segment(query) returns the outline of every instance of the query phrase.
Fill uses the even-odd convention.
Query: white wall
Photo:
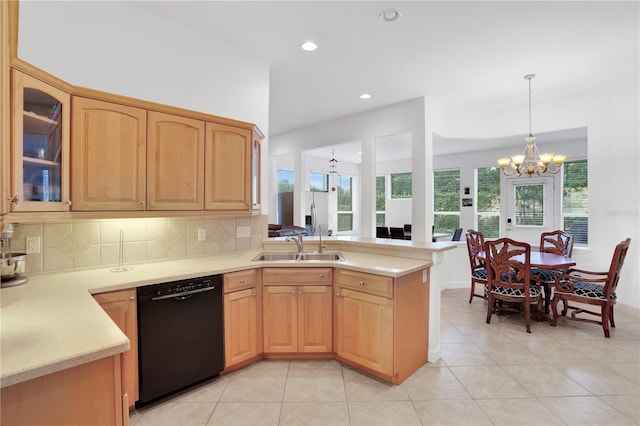
[[[389,174],[396,173],[412,172],[411,159],[406,160],[386,161],[376,161],[376,175],[385,175],[386,179],[385,224],[390,227],[403,227],[403,224],[412,224],[412,209],[413,199],[390,199],[390,189]]]
[[[100,2],[22,1],[20,5],[19,40],[18,57],[71,84],[244,121],[256,124],[264,134],[268,135],[269,101],[269,65],[257,60],[254,55],[244,52],[236,46],[210,37],[141,8],[132,3],[122,2]],[[265,138],[262,147],[262,205],[266,212],[270,198],[266,196],[268,161],[268,142]]]

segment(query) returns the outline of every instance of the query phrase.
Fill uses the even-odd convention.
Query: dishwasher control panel
[[[167,297],[185,295],[196,293],[210,289],[214,289],[218,286],[222,286],[221,276],[218,275],[214,276],[201,277],[158,284],[138,288],[138,297],[147,298]]]

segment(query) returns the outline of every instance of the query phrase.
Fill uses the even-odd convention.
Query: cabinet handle
[[[68,206],[71,206],[72,205],[72,201],[70,200],[68,200],[64,203]]]
[[[252,297],[256,297],[256,293],[254,291],[251,295]]]
[[[299,290],[298,294],[302,295],[303,294],[305,293],[301,290]]]
[[[295,295],[296,293],[296,291],[294,290],[290,292],[292,293],[290,294]]]
[[[360,281],[359,284],[361,286],[366,286],[366,283],[364,281]]]
[[[324,280],[325,278],[325,274],[319,274],[319,279]]]
[[[155,202],[154,201],[150,201],[149,204],[150,207],[154,207],[155,206]]]
[[[343,296],[339,293],[336,293],[336,297],[338,298]]]
[[[129,301],[132,302],[134,302],[136,300],[135,297],[131,296],[133,297],[129,297]]]
[[[16,195],[14,196],[6,199],[11,203],[16,204],[18,203],[20,199],[19,195]]]
[[[244,279],[240,279],[240,283],[243,284],[247,281]]]
[[[139,204],[143,206],[147,205],[146,204],[145,201],[139,201]]]

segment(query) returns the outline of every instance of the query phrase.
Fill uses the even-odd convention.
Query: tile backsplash
[[[28,254],[26,260],[26,273],[69,270],[75,269],[117,265],[119,261],[121,230],[123,237],[124,264],[132,264],[165,259],[175,259],[261,248],[262,239],[267,238],[267,216],[256,216],[252,217],[220,218],[201,217],[167,218],[122,219],[66,220],[55,222],[27,223],[14,224],[14,234],[10,242],[12,252],[26,252],[26,237],[41,237],[40,252]],[[237,237],[237,227],[247,227],[251,229],[249,237]],[[198,229],[206,229],[206,241],[198,241]]]

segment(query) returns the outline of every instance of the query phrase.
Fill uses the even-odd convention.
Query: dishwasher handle
[[[174,298],[182,300],[186,299],[192,295],[209,291],[216,289],[216,286],[210,286],[212,287],[203,288],[195,290],[167,295],[159,296],[151,298],[151,301],[155,301],[167,299],[172,299]]]

